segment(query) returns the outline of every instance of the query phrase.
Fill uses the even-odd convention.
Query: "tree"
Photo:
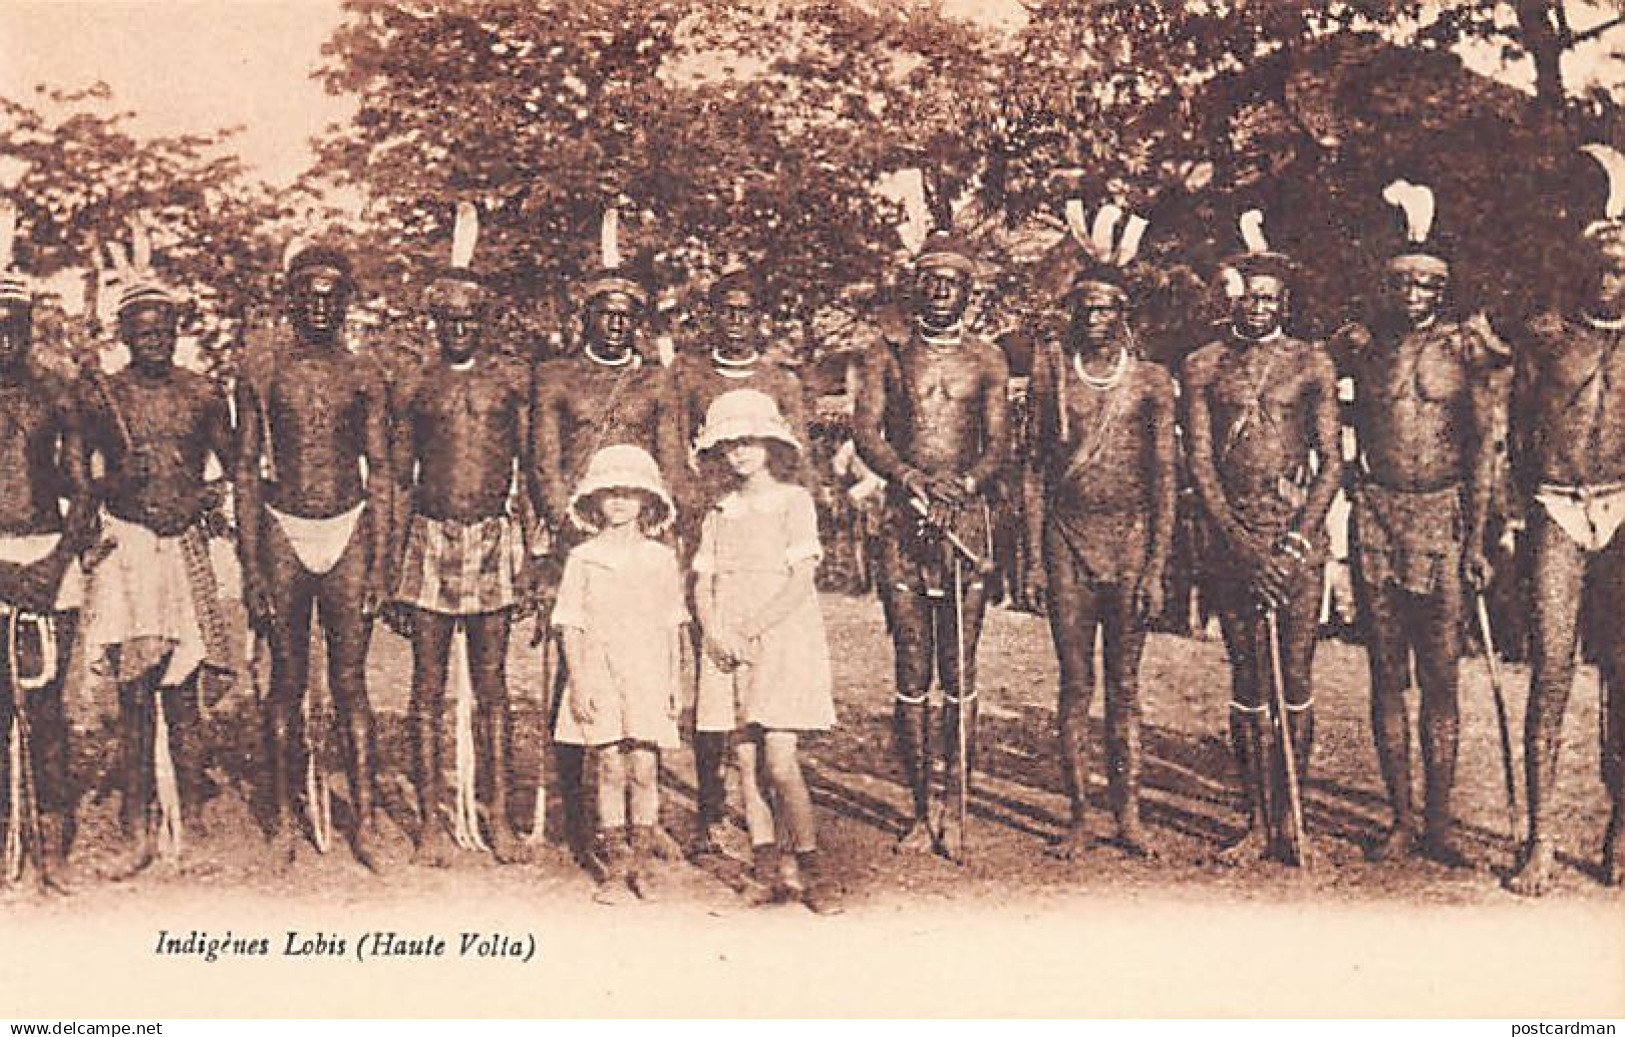
[[[211,367],[224,365],[246,311],[266,298],[278,251],[265,226],[280,211],[271,189],[249,182],[239,159],[225,153],[232,131],[141,139],[129,128],[133,113],[113,108],[110,90],[102,83],[75,92],[38,87],[35,103],[0,97],[0,160],[11,173],[7,191],[19,209],[22,232],[19,248],[24,267],[44,278],[66,270],[91,271],[110,245],[128,247],[130,218],[144,212],[153,229],[156,264],[161,276],[191,296],[186,323]],[[72,348],[89,348],[88,338]]]

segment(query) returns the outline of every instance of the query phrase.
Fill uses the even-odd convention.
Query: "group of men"
[[[574,532],[566,514],[570,490],[597,449],[626,442],[649,451],[678,497],[677,540],[686,547],[719,493],[689,466],[689,442],[713,397],[746,384],[770,394],[797,427],[805,424],[799,383],[762,353],[760,287],[739,271],[712,287],[713,341],[665,367],[642,344],[649,290],[613,265],[583,283],[580,350],[531,366],[485,341],[490,291],[462,260],[440,271],[425,301],[437,348],[416,370],[393,380],[341,335],[356,279],[344,253],[311,245],[286,264],[288,332],[244,351],[232,401],[211,381],[175,366],[178,299],[146,271],[129,270],[116,310],[129,367],[63,387],[30,364],[32,291],[11,271],[0,284],[0,617],[5,631],[0,717],[23,752],[10,754],[11,837],[30,847],[42,873],[62,876],[72,832],[62,696],[82,576],[89,576],[89,657],[118,684],[127,876],[178,846],[203,797],[196,682],[221,653],[204,529],[224,489],[204,478],[210,455],[230,477],[245,606],[273,664],[262,711],[270,830],[279,861],[298,854],[300,812],[314,818],[307,708],[312,628],[324,641],[357,860],[381,870],[375,726],[365,676],[372,623],[380,617],[412,640],[411,763],[419,807],[414,860],[444,866],[454,840],[514,863],[529,854],[513,823],[512,726],[505,669],[513,621],[545,605]],[[1079,260],[1062,302],[1069,322],[1036,352],[1029,392],[1026,479],[1030,593],[1043,593],[1060,668],[1059,755],[1072,818],[1060,856],[1088,851],[1088,715],[1101,639],[1107,788],[1118,847],[1139,856],[1157,853],[1140,817],[1139,664],[1148,620],[1160,613],[1175,516],[1179,429],[1204,524],[1203,571],[1231,659],[1230,732],[1247,802],[1247,828],[1222,859],[1305,854],[1301,798],[1315,739],[1311,664],[1320,609],[1327,509],[1344,481],[1337,372],[1354,374],[1359,437],[1354,495],[1355,570],[1370,659],[1372,725],[1394,822],[1372,855],[1465,863],[1450,808],[1460,730],[1456,686],[1463,614],[1490,574],[1483,543],[1491,484],[1509,440],[1531,479],[1533,678],[1525,730],[1529,834],[1509,888],[1539,894],[1553,879],[1551,804],[1585,581],[1605,612],[1625,595],[1625,374],[1625,227],[1614,213],[1585,232],[1595,271],[1580,309],[1541,317],[1513,337],[1519,348],[1448,314],[1449,260],[1414,233],[1389,263],[1391,313],[1316,344],[1286,334],[1296,264],[1266,244],[1256,214],[1242,219],[1248,248],[1222,268],[1230,308],[1223,334],[1189,354],[1177,376],[1138,355],[1130,334],[1131,267],[1145,223],[1110,206],[1093,221],[1070,220]],[[897,850],[959,852],[977,738],[976,659],[993,538],[986,494],[1009,456],[1006,358],[964,326],[978,261],[965,241],[936,231],[913,256],[910,318],[865,351],[852,422],[857,454],[887,485],[877,582],[896,658],[895,743],[913,807]],[[1605,880],[1622,882],[1625,636],[1603,631],[1604,770],[1613,807],[1602,851]],[[723,737],[696,735],[700,853],[717,851],[726,814]],[[591,865],[580,749],[554,748],[571,845]],[[1413,662],[1420,691],[1424,808],[1413,807],[1407,691]],[[472,735],[448,741],[446,702],[460,686]],[[932,684],[941,689],[941,723],[931,722]]]

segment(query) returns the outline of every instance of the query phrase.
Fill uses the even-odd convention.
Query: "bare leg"
[[[306,752],[303,706],[308,685],[310,632],[314,586],[275,522],[267,520],[261,550],[262,569],[276,614],[267,632],[272,661],[269,694],[263,710],[263,731],[272,859],[280,867],[287,867],[296,860],[299,838],[297,822],[289,825],[296,798],[295,783],[305,774]]]
[[[658,751],[653,745],[633,743],[627,751],[627,763],[633,859],[629,882],[634,892],[643,900],[656,899],[659,891],[654,862],[658,856],[656,832],[659,820]]]
[[[1603,781],[1607,788],[1611,807],[1602,849],[1602,877],[1605,884],[1618,887],[1625,884],[1625,852],[1621,848],[1622,830],[1625,826],[1625,636],[1620,633],[1619,618],[1625,605],[1625,536],[1618,533],[1599,563],[1594,584],[1594,606],[1599,616],[1612,618],[1595,625],[1604,642],[1600,645],[1603,723],[1601,751]]]
[[[933,844],[929,823],[930,735],[928,695],[932,677],[933,632],[930,605],[925,599],[904,589],[885,586],[882,593],[894,646],[897,697],[894,707],[894,732],[896,747],[911,796],[914,817],[894,848],[899,852],[928,852]]]
[[[154,784],[154,716],[157,672],[150,672],[135,680],[120,682],[118,687],[122,732],[121,759],[124,781],[121,809],[121,827],[131,845],[124,859],[112,869],[112,877],[119,879],[131,877],[149,867],[156,857],[151,818]]]
[[[962,577],[963,601],[960,611],[964,626],[962,635],[956,636],[956,618],[951,587],[949,600],[936,606],[936,644],[939,672],[944,692],[943,740],[946,747],[947,779],[939,837],[945,851],[952,854],[961,853],[964,835],[958,829],[960,819],[957,809],[947,805],[957,797],[960,767],[965,766],[967,790],[974,786],[979,710],[976,657],[987,600],[987,588],[980,577],[965,573]],[[958,729],[961,708],[964,713],[966,759],[959,760]],[[960,673],[958,655],[963,650],[963,674]]]
[[[1417,675],[1421,693],[1420,728],[1426,783],[1426,820],[1422,851],[1431,859],[1454,868],[1470,865],[1455,839],[1452,800],[1459,746],[1459,709],[1458,676],[1461,641],[1463,589],[1453,574],[1434,596],[1416,601],[1416,647]]]
[[[1272,842],[1267,754],[1263,728],[1268,710],[1261,682],[1262,623],[1250,605],[1225,602],[1219,614],[1231,667],[1230,726],[1233,750],[1242,781],[1247,814],[1247,828],[1242,836],[1221,850],[1217,859],[1223,864],[1244,865],[1261,859],[1268,854]]]
[[[1116,840],[1119,846],[1133,856],[1155,858],[1157,854],[1142,826],[1139,807],[1142,758],[1138,677],[1145,638],[1145,629],[1123,585],[1105,592],[1102,611],[1104,618],[1103,645],[1105,676],[1105,740],[1109,797],[1116,824]]]
[[[523,863],[529,859],[528,847],[515,835],[509,814],[509,792],[513,781],[512,754],[512,720],[506,676],[506,659],[510,635],[511,615],[508,611],[465,617],[471,675],[476,698],[475,723],[476,752],[480,757],[481,789],[486,805],[491,851],[500,864]]]
[[[1547,828],[1550,799],[1557,782],[1563,720],[1572,686],[1578,620],[1586,560],[1578,548],[1537,506],[1530,530],[1532,541],[1532,677],[1525,724],[1525,759],[1530,831],[1519,868],[1506,880],[1508,889],[1521,895],[1540,895],[1549,888],[1555,863],[1555,847]]]
[[[1052,854],[1068,861],[1087,848],[1087,807],[1089,780],[1088,749],[1088,715],[1095,685],[1094,659],[1095,633],[1098,626],[1097,599],[1067,556],[1050,538],[1046,538],[1048,620],[1059,666],[1058,722],[1060,767],[1070,806],[1069,831],[1052,850]]]
[[[421,822],[413,863],[445,868],[450,862],[450,839],[441,814],[444,797],[444,705],[449,651],[454,622],[452,617],[415,608],[413,618],[413,639],[414,668],[410,712],[414,777],[419,801]]]
[[[328,677],[337,715],[339,738],[356,826],[351,834],[353,849],[359,861],[374,873],[383,871],[385,863],[378,849],[377,812],[375,808],[376,766],[376,725],[369,699],[365,668],[373,623],[363,614],[369,538],[364,527],[359,527],[337,565],[323,581],[320,593],[320,616],[326,639],[329,673]]]
[[[599,850],[603,866],[594,900],[607,905],[623,904],[630,896],[630,859],[626,826],[627,780],[626,750],[621,743],[599,746],[594,750],[598,782]]]
[[[1411,734],[1405,693],[1409,684],[1409,640],[1406,634],[1407,615],[1398,591],[1390,586],[1374,588],[1362,580],[1357,584],[1362,612],[1366,619],[1366,639],[1371,691],[1370,709],[1378,762],[1393,813],[1392,827],[1370,851],[1371,859],[1387,861],[1409,854],[1417,846],[1418,834],[1412,791]]]

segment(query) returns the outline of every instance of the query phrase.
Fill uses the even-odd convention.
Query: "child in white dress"
[[[646,900],[653,894],[652,861],[659,813],[658,782],[659,750],[678,748],[680,628],[688,621],[675,551],[653,538],[671,524],[673,503],[651,455],[636,446],[614,445],[595,453],[569,504],[572,521],[592,536],[568,553],[551,623],[560,630],[568,677],[555,724],[555,741],[596,749],[599,832],[605,875],[595,898],[608,904],[624,899],[627,890]]]
[[[696,715],[698,730],[734,732],[747,823],[753,847],[752,901],[766,902],[783,897],[773,808],[763,791],[770,788],[795,852],[805,903],[820,914],[839,910],[838,890],[822,873],[817,851],[816,824],[798,753],[798,733],[829,730],[834,721],[829,654],[813,576],[822,555],[813,498],[792,480],[800,447],[771,397],[755,390],[737,390],[717,397],[695,442],[704,463],[724,465],[737,485],[705,517],[693,566],[696,574],[695,605],[704,636]]]

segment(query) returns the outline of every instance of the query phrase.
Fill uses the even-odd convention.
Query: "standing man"
[[[111,549],[95,570],[89,598],[88,644],[93,665],[115,677],[119,696],[124,784],[121,823],[132,844],[123,876],[149,867],[159,851],[178,855],[185,826],[195,827],[201,805],[204,763],[198,697],[199,666],[224,661],[223,628],[206,541],[205,518],[222,503],[223,487],[205,481],[205,463],[212,453],[226,473],[235,471],[235,442],[225,395],[208,377],[174,366],[178,319],[175,297],[153,278],[139,227],[133,263],[121,265],[122,290],[117,306],[118,333],[130,352],[130,365],[110,377],[87,371],[83,408],[89,446],[103,457],[106,475],[99,485],[103,534]]]
[[[1453,867],[1467,864],[1454,836],[1450,802],[1459,743],[1458,668],[1463,623],[1471,608],[1468,595],[1482,592],[1487,576],[1484,534],[1499,440],[1497,399],[1505,388],[1504,359],[1469,325],[1445,319],[1441,313],[1451,270],[1440,249],[1428,245],[1434,207],[1431,189],[1397,180],[1383,195],[1405,212],[1407,245],[1388,263],[1390,315],[1374,332],[1357,327],[1342,339],[1354,385],[1354,423],[1358,438],[1358,474],[1352,501],[1352,558],[1360,612],[1365,616],[1371,683],[1371,715],[1379,765],[1394,813],[1393,827],[1372,850],[1373,859],[1394,860],[1413,852]],[[1413,656],[1420,693],[1420,728],[1426,795],[1423,824],[1418,826],[1412,803],[1411,738],[1406,697]]]
[[[341,336],[354,283],[348,258],[335,250],[311,246],[292,255],[287,274],[293,342],[271,342],[247,352],[237,387],[238,463],[235,478],[240,554],[250,621],[268,636],[272,657],[270,697],[265,705],[264,728],[273,840],[280,863],[292,864],[298,837],[287,827],[296,779],[307,767],[304,721],[313,607],[319,603],[320,629],[327,642],[328,673],[356,826],[351,836],[357,858],[370,869],[379,869],[374,805],[376,736],[364,673],[373,619],[385,598],[391,511],[386,387],[381,373],[370,359],[353,356]]]
[[[1174,427],[1176,402],[1172,377],[1159,365],[1136,357],[1125,317],[1129,299],[1121,267],[1132,260],[1143,222],[1125,227],[1124,241],[1113,240],[1114,209],[1105,209],[1108,221],[1097,221],[1097,237],[1079,236],[1092,262],[1074,278],[1067,299],[1072,318],[1064,346],[1048,342],[1035,358],[1030,394],[1031,447],[1027,471],[1028,543],[1042,546],[1042,565],[1028,564],[1029,600],[1043,587],[1060,670],[1059,721],[1061,768],[1071,804],[1071,826],[1056,852],[1067,860],[1087,848],[1088,716],[1095,680],[1094,664],[1096,629],[1103,631],[1107,781],[1118,846],[1135,856],[1153,856],[1139,817],[1139,780],[1142,756],[1137,682],[1147,623],[1161,614],[1164,572],[1173,530],[1176,483]]]
[[[546,361],[536,369],[534,452],[543,516],[552,537],[552,555],[558,566],[580,534],[571,523],[568,510],[570,494],[592,455],[604,447],[619,444],[636,445],[654,456],[667,485],[684,485],[687,462],[679,403],[670,369],[645,356],[637,347],[649,305],[649,290],[619,270],[619,250],[614,245],[614,212],[605,217],[604,268],[583,286],[583,348],[579,354]],[[554,746],[568,838],[575,854],[590,870],[599,868],[591,852],[595,826],[586,815],[582,794],[583,749],[578,746]],[[656,836],[661,855],[670,855],[669,839],[659,827]]]
[[[1240,220],[1249,252],[1230,261],[1224,274],[1232,305],[1230,334],[1193,352],[1182,365],[1192,481],[1210,530],[1205,568],[1208,596],[1219,614],[1232,670],[1231,735],[1248,802],[1248,829],[1220,858],[1232,864],[1260,859],[1273,849],[1272,826],[1285,823],[1285,790],[1272,777],[1263,724],[1271,710],[1271,676],[1283,682],[1286,716],[1277,718],[1289,734],[1298,781],[1306,784],[1313,742],[1311,668],[1321,600],[1326,512],[1341,480],[1336,370],[1324,349],[1285,334],[1294,266],[1288,257],[1270,249],[1262,234],[1262,214],[1253,209]],[[1268,614],[1273,612],[1279,633],[1280,674],[1272,675]],[[1273,768],[1285,773],[1284,753]]]
[[[889,332],[865,356],[854,419],[855,443],[864,462],[890,484],[880,563],[882,599],[894,647],[897,689],[894,716],[897,745],[913,800],[913,820],[897,844],[900,851],[924,851],[936,846],[963,847],[953,811],[943,810],[943,822],[933,833],[928,809],[931,766],[928,697],[934,670],[944,694],[944,738],[954,747],[962,708],[969,760],[959,761],[957,749],[948,752],[951,788],[959,766],[974,763],[976,704],[975,658],[987,596],[981,565],[972,564],[950,543],[949,534],[985,562],[992,542],[985,492],[1006,459],[1007,363],[999,348],[970,334],[962,327],[977,264],[969,249],[953,236],[939,230],[926,239],[914,265],[914,319],[910,327]]]
[[[787,369],[767,358],[762,350],[761,331],[764,318],[760,287],[746,270],[736,268],[725,272],[711,288],[709,302],[714,331],[711,349],[704,355],[680,354],[675,368],[684,443],[691,447],[712,401],[723,393],[742,388],[753,388],[771,397],[801,443],[807,443],[804,400],[800,380]],[[699,829],[693,851],[698,854],[719,852],[722,826],[725,817],[727,740],[726,732],[696,731],[694,744],[698,791]],[[686,556],[697,549],[702,518],[730,487],[707,481],[702,473],[685,471],[690,477],[679,491],[681,507],[677,531]]]
[[[421,824],[414,860],[436,868],[449,864],[450,839],[442,820],[445,764],[455,758],[459,781],[453,815],[458,838],[476,847],[486,842],[499,864],[520,863],[529,857],[509,818],[512,727],[505,671],[512,619],[535,609],[535,581],[530,549],[532,531],[514,515],[517,494],[538,495],[530,456],[532,385],[530,365],[487,349],[483,340],[489,302],[484,286],[468,269],[474,245],[476,211],[470,202],[458,206],[452,265],[433,284],[427,299],[440,353],[400,385],[393,404],[394,454],[401,504],[409,502],[395,600],[405,607],[414,654],[410,717],[414,778],[420,805]],[[473,776],[462,754],[446,752],[445,711],[449,663],[454,663],[453,640],[460,632],[466,642],[466,685],[472,696]],[[474,800],[483,799],[487,832],[482,836]]]
[[[16,211],[6,202],[0,204],[0,636],[8,649],[0,660],[0,737],[5,738],[6,842],[19,848],[33,837],[30,813],[36,811],[43,844],[31,847],[43,879],[60,887],[66,885],[66,860],[73,808],[69,777],[69,744],[63,690],[83,597],[83,579],[76,558],[94,540],[94,514],[78,417],[69,390],[27,362],[32,342],[33,293],[30,281],[11,267]],[[26,756],[33,766],[26,776],[11,771]],[[24,793],[25,801],[11,802],[12,790]],[[31,735],[26,747],[20,742],[24,729]],[[59,504],[69,501],[66,519]]]
[[[1601,851],[1604,883],[1618,886],[1625,878],[1619,840],[1625,823],[1625,639],[1618,616],[1625,607],[1625,538],[1617,534],[1625,515],[1625,253],[1625,154],[1596,143],[1584,149],[1605,166],[1610,186],[1604,219],[1591,223],[1583,236],[1592,268],[1581,306],[1572,314],[1547,313],[1533,320],[1517,357],[1513,398],[1523,465],[1536,484],[1529,516],[1532,580],[1532,680],[1524,733],[1530,827],[1519,868],[1507,880],[1508,889],[1523,895],[1542,895],[1551,885],[1556,857],[1549,812],[1557,778],[1563,723],[1573,680],[1583,590],[1604,621],[1591,623],[1603,692],[1602,772],[1612,807]]]

